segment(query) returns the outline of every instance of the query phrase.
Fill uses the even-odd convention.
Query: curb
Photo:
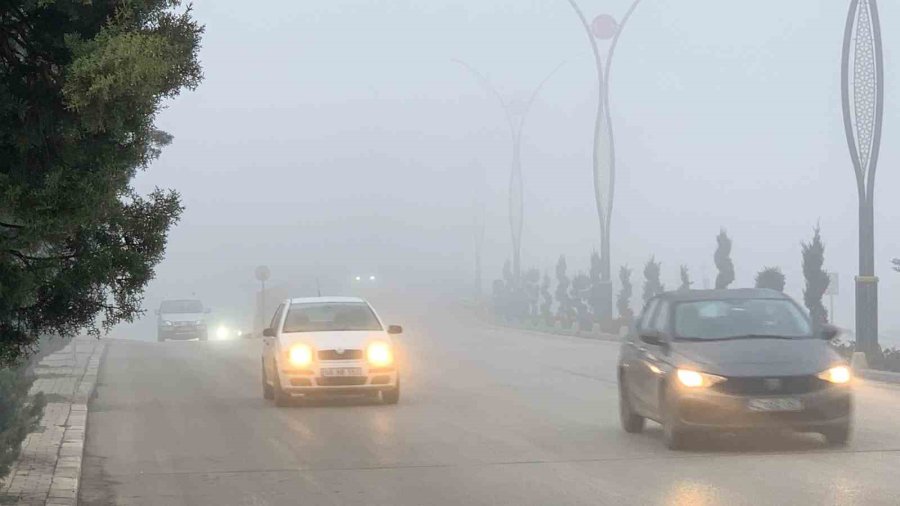
[[[900,384],[900,373],[887,371],[883,371],[871,369],[862,369],[855,371],[857,375],[867,380],[893,384]]]
[[[76,338],[61,350],[46,357],[37,365],[35,382],[30,393],[43,392],[55,402],[48,402],[37,431],[28,435],[25,440],[18,460],[12,468],[1,490],[5,499],[15,499],[15,504],[29,505],[72,506],[77,504],[86,430],[88,402],[95,388],[105,343],[94,338]]]
[[[508,325],[504,325],[494,322],[483,321],[484,324],[491,328],[507,330],[514,330],[534,334],[548,336],[555,336],[570,337],[600,341],[618,343],[622,341],[621,337],[612,334],[604,333],[591,333],[576,331],[567,331],[525,327]]]

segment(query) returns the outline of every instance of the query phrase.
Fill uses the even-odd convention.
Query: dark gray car
[[[621,422],[627,432],[641,432],[646,418],[662,423],[666,444],[673,449],[682,448],[700,433],[714,430],[725,431],[765,428],[821,433],[831,445],[844,445],[849,438],[852,413],[851,370],[829,343],[838,333],[831,325],[815,333],[806,314],[791,298],[773,290],[746,289],[667,292],[650,300],[621,348],[618,370]]]

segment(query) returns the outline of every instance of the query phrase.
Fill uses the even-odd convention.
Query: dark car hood
[[[672,345],[672,356],[677,367],[696,367],[705,372],[727,376],[783,376],[815,374],[825,370],[842,360],[826,341],[818,339],[746,339],[738,340],[699,342],[675,341]]]

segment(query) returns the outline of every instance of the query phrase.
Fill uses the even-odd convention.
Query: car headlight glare
[[[230,333],[228,328],[226,326],[222,325],[216,329],[216,337],[221,340],[227,339],[228,338]]]
[[[726,380],[726,378],[719,376],[686,369],[677,369],[677,377],[681,385],[690,388],[706,388],[722,382]]]
[[[290,348],[288,356],[289,362],[291,366],[299,368],[309,367],[313,361],[313,352],[311,347],[305,344],[296,344]]]
[[[390,346],[388,343],[380,342],[374,342],[369,345],[367,349],[367,359],[370,365],[377,367],[387,367],[393,364],[393,354]]]
[[[817,375],[821,379],[834,384],[846,384],[850,382],[852,378],[852,374],[849,367],[842,365],[833,367]]]

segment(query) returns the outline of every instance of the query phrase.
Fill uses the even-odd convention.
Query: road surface
[[[899,504],[900,487],[900,389],[872,383],[859,386],[856,433],[848,449],[828,450],[816,435],[775,435],[764,438],[723,436],[692,452],[675,453],[664,449],[659,428],[651,423],[643,435],[626,435],[618,426],[614,367],[618,346],[613,343],[488,328],[462,316],[446,314],[441,305],[420,303],[414,307],[379,307],[390,322],[403,324],[403,391],[399,406],[345,400],[277,408],[261,398],[258,341],[159,343],[116,339],[108,345],[95,399],[91,402],[80,500],[82,505],[508,505],[603,504],[700,505]]]

